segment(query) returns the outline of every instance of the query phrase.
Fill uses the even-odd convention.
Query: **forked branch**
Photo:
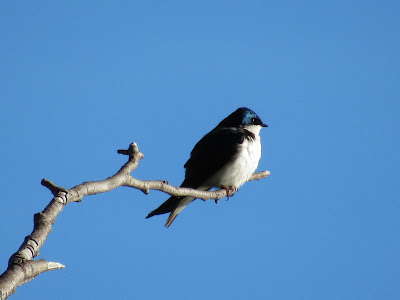
[[[187,188],[175,187],[162,180],[157,181],[139,180],[129,174],[138,167],[139,162],[143,157],[136,144],[132,143],[127,150],[118,150],[118,153],[130,156],[128,161],[122,166],[118,172],[105,180],[85,182],[70,189],[66,189],[58,186],[47,179],[43,179],[41,184],[49,189],[54,197],[44,210],[34,215],[34,227],[32,233],[27,236],[17,252],[13,254],[9,260],[8,268],[0,277],[0,300],[6,299],[12,293],[16,287],[20,286],[33,279],[38,275],[44,272],[64,268],[65,266],[56,262],[48,262],[44,260],[32,260],[39,255],[39,250],[43,245],[52,229],[52,225],[60,212],[61,212],[66,204],[73,202],[79,202],[86,196],[110,191],[118,187],[123,186],[131,187],[140,190],[148,195],[151,189],[161,191],[173,196],[192,196],[204,200],[212,199],[217,200],[227,196],[227,191],[224,189],[213,191],[203,191]],[[262,179],[270,175],[270,171],[264,171],[253,174],[250,178],[249,181]]]

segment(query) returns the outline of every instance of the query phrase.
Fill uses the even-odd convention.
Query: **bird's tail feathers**
[[[165,225],[165,227],[169,227],[175,219],[180,212],[190,203],[196,198],[192,197],[187,196],[187,197],[182,196],[180,197],[172,196],[156,209],[152,211],[148,214],[146,218],[149,218],[155,215],[165,214],[166,213],[170,213],[170,214]],[[204,190],[210,190],[210,188],[206,187],[200,187],[197,189]],[[185,180],[184,182],[181,186],[185,187],[184,183],[188,184]]]
[[[146,218],[149,218],[155,215],[158,215],[172,212],[177,206],[182,197],[178,197],[172,196],[156,209],[152,211],[148,214]]]
[[[172,210],[169,216],[165,225],[167,228],[170,226],[177,216],[185,207],[195,199],[194,197],[183,197],[185,198],[181,199],[175,209]]]
[[[170,226],[177,216],[179,214],[177,214],[173,212],[172,211],[168,218],[166,223],[165,226],[167,229]]]

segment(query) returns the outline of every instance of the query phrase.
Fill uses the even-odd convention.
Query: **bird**
[[[261,155],[261,140],[259,134],[261,129],[269,126],[264,124],[258,115],[250,109],[245,107],[240,107],[223,120],[197,143],[191,152],[190,157],[184,166],[185,170],[185,179],[180,186],[199,190],[208,191],[213,188],[218,188],[225,189],[228,197],[230,191],[234,193],[247,181],[255,171],[258,166]],[[157,208],[149,213],[146,218],[163,214],[170,213],[165,225],[165,227],[169,227],[181,211],[190,203],[196,199],[195,197],[185,196],[172,196]]]

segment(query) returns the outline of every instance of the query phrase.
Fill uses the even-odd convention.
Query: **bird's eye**
[[[251,118],[251,120],[252,124],[257,125],[262,125],[262,123],[260,119],[255,117]]]
[[[251,119],[252,124],[257,125],[261,124],[260,123],[259,119],[254,117]]]

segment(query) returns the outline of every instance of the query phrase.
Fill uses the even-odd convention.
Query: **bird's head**
[[[268,125],[264,124],[260,118],[255,112],[250,109],[243,107],[238,109],[231,114],[222,121],[218,126],[225,127],[239,127],[243,128],[252,127],[257,127],[261,130],[261,127],[268,127]]]

